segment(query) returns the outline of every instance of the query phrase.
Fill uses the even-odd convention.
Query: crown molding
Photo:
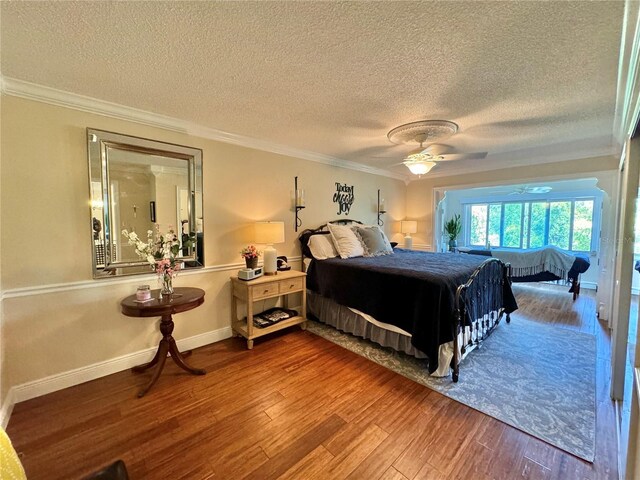
[[[212,140],[306,160],[328,165],[380,176],[392,178],[403,181],[407,181],[407,176],[393,172],[330,156],[291,147],[263,140],[219,130],[171,117],[110,102],[45,86],[32,83],[9,77],[0,77],[0,85],[3,95],[13,96],[64,107],[94,114],[101,115]]]
[[[610,146],[593,148],[586,152],[580,152],[573,148],[564,152],[549,152],[549,147],[563,148],[560,146],[543,146],[521,151],[505,152],[486,159],[474,166],[467,166],[456,171],[447,168],[440,171],[435,169],[420,178],[410,174],[403,174],[369,166],[355,162],[233,133],[223,131],[175,118],[45,86],[9,77],[0,76],[0,88],[3,95],[13,96],[118,119],[239,146],[311,161],[327,165],[400,180],[407,184],[414,181],[516,167],[538,163],[548,163],[619,154],[617,142]]]
[[[502,158],[497,158],[492,159],[488,157],[482,162],[472,166],[468,166],[457,171],[449,170],[438,171],[434,169],[420,178],[411,178],[410,182],[421,180],[428,180],[432,178],[436,178],[456,176],[474,173],[541,164],[561,162],[607,156],[618,156],[619,152],[617,146],[611,145],[593,148],[586,152],[566,151],[568,152],[544,152],[548,146],[534,148],[529,151],[527,155],[517,158],[516,155],[522,155],[522,153],[517,151],[500,154],[501,157],[512,155],[515,157],[507,161]]]
[[[625,5],[620,46],[620,53],[618,61],[614,132],[614,140],[621,151],[627,137],[633,135],[640,112],[640,87],[639,83],[640,73],[639,57],[640,53],[640,14],[637,2],[630,0],[625,0]]]

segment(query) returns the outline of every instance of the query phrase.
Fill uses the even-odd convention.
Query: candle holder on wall
[[[381,215],[386,213],[384,202],[384,201],[385,200],[380,198],[380,189],[378,189],[377,208],[377,222],[379,226],[383,226],[384,224],[383,220],[381,219]]]
[[[304,191],[303,189],[298,189],[298,178],[296,175],[294,182],[294,199],[295,221],[295,230],[297,233],[298,228],[302,226],[302,222],[299,216],[299,211],[305,208],[305,204]]]

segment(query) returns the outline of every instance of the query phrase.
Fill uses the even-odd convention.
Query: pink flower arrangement
[[[177,261],[169,259],[165,259],[159,260],[155,262],[155,270],[158,275],[170,275],[171,277],[175,277],[182,266],[182,261],[175,262]]]
[[[259,257],[261,254],[261,252],[257,250],[255,246],[254,245],[250,245],[240,251],[241,256],[245,259],[250,259]]]

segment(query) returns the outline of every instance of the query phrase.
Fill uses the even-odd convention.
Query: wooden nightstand
[[[231,277],[232,287],[231,309],[232,327],[234,333],[247,338],[247,348],[252,349],[255,338],[298,324],[304,329],[306,325],[306,273],[292,270],[280,272],[272,276],[265,276],[249,281],[240,280],[236,275]],[[253,301],[283,296],[284,308],[288,308],[288,295],[293,293],[302,293],[302,306],[293,309],[300,311],[300,315],[284,320],[265,328],[256,328],[253,323]],[[239,299],[247,304],[247,318],[243,320],[237,320],[237,305]]]

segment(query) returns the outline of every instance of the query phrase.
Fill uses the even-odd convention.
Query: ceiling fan
[[[522,185],[517,187],[514,191],[510,192],[509,195],[534,194],[540,194],[547,193],[553,189],[549,186],[534,186]]]
[[[463,153],[447,153],[447,145],[432,143],[438,140],[442,140],[449,137],[458,131],[458,125],[452,122],[444,120],[426,120],[405,124],[392,129],[387,135],[390,142],[400,145],[405,145],[419,144],[419,147],[411,151],[405,159],[397,165],[402,164],[408,167],[411,172],[418,175],[427,174],[439,161],[467,160],[472,159],[481,159],[487,157],[487,152]],[[429,143],[428,147],[424,147],[424,143]]]

